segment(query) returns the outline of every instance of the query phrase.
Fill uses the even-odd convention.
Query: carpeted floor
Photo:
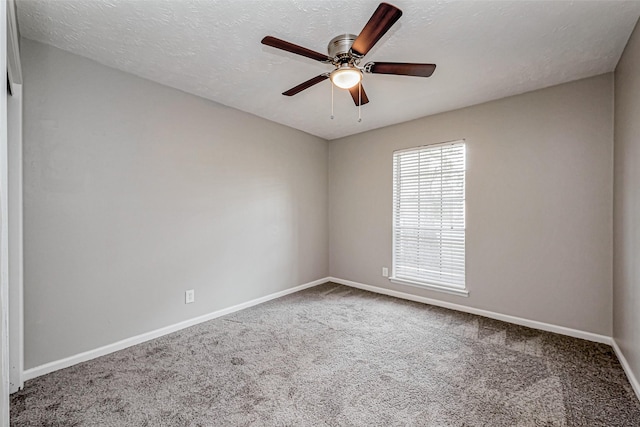
[[[640,406],[611,347],[435,307],[382,296],[329,283],[276,300],[26,382],[25,389],[11,396],[11,424],[17,426],[402,426],[640,426]]]

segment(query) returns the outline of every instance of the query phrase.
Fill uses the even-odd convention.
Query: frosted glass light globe
[[[333,84],[340,88],[344,89],[348,89],[356,85],[361,81],[362,77],[361,71],[355,68],[346,67],[335,70],[331,73],[330,77]]]

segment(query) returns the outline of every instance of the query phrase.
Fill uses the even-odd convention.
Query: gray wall
[[[324,277],[328,276],[327,167],[327,141],[127,74],[46,45],[23,40],[24,95],[25,365],[26,369]],[[184,305],[184,290],[195,289],[196,303]]]
[[[636,378],[640,379],[640,25],[637,25],[631,37],[615,72],[615,153],[614,238],[613,335]]]
[[[332,141],[329,145],[329,172],[330,274],[334,277],[599,334],[611,336],[612,313],[613,93],[613,74],[607,74]],[[471,296],[467,298],[393,284],[381,276],[381,266],[391,267],[392,247],[392,152],[398,149],[464,138],[467,143],[467,286]]]

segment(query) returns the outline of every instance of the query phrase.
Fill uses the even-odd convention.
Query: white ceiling
[[[342,33],[358,34],[380,2],[369,0],[273,0],[269,1],[227,0],[208,1],[142,0],[17,0],[21,36],[58,47],[116,68],[327,139],[332,139],[437,113],[607,72],[614,69],[640,13],[640,1],[450,1],[390,0],[403,11],[403,16],[363,60],[437,63],[437,69],[431,78],[365,75],[363,83],[371,102],[362,107],[362,122],[357,122],[358,111],[347,91],[335,90],[335,119],[331,120],[331,86],[328,80],[292,97],[281,96],[282,92],[314,76],[332,70],[328,65],[262,45],[259,41],[267,34],[324,53],[330,39]]]

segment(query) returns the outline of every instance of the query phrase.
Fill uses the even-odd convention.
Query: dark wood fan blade
[[[288,96],[292,96],[321,82],[325,80],[329,77],[328,74],[322,74],[306,81],[290,89],[283,93],[283,95]]]
[[[262,44],[303,56],[322,62],[331,62],[333,59],[324,54],[317,52],[311,50],[294,44],[271,36],[265,36],[261,42]]]
[[[359,104],[360,98],[361,95],[362,104],[361,105],[367,104],[369,101],[363,86],[360,84],[352,87],[353,88],[348,89],[351,95],[356,106],[360,105]],[[360,85],[361,94],[359,94],[359,87]]]
[[[430,77],[435,70],[436,64],[401,63],[389,62],[370,62],[365,65],[364,70],[369,73],[384,74],[402,75],[424,77]]]
[[[394,6],[386,3],[381,3],[352,45],[351,50],[355,55],[362,56],[366,55],[369,51],[377,42],[393,25],[402,15],[402,11]]]

